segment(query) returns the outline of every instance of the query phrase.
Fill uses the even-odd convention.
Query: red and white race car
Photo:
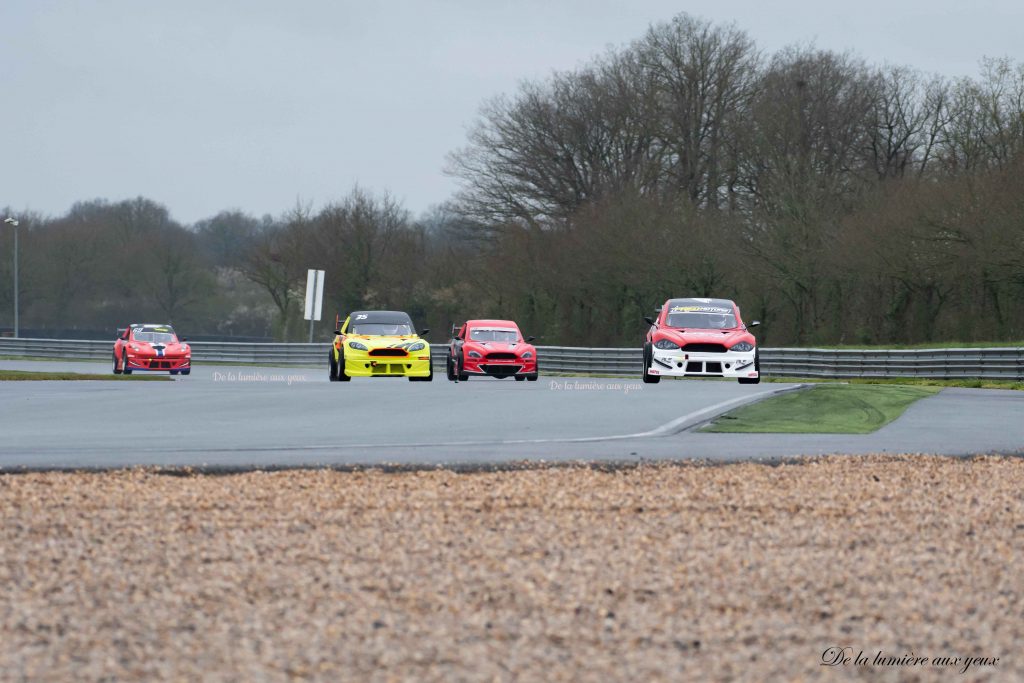
[[[501,378],[513,377],[518,381],[536,381],[538,376],[537,349],[530,343],[535,337],[524,338],[515,321],[486,319],[488,320],[470,320],[454,330],[449,345],[446,367],[448,379],[453,381],[466,380],[472,375]]]
[[[757,384],[760,380],[759,358],[756,339],[747,329],[761,324],[755,320],[746,326],[742,321],[739,309],[733,301],[724,299],[692,298],[669,299],[661,309],[656,319],[646,317],[645,321],[650,325],[643,350],[643,382],[658,383],[661,377],[723,377],[736,378],[742,384]]]
[[[185,340],[179,340],[171,325],[151,324],[133,324],[126,328],[118,330],[118,335],[113,348],[113,373],[130,375],[134,371],[167,371],[172,375],[189,375],[191,368],[191,350]]]

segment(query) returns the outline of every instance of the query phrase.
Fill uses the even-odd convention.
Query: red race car
[[[452,332],[447,359],[447,378],[452,381],[467,380],[471,375],[488,376],[499,378],[513,377],[518,381],[536,381],[538,376],[537,349],[529,343],[534,337],[524,338],[516,323],[508,320],[470,320]]]
[[[736,378],[740,384],[757,384],[760,380],[759,356],[756,339],[747,329],[761,324],[755,320],[748,325],[743,324],[739,309],[733,301],[724,299],[692,298],[669,299],[660,310],[656,319],[644,318],[650,326],[643,350],[643,382],[658,383],[661,377],[717,377]]]
[[[171,325],[149,324],[133,324],[126,328],[118,330],[118,337],[114,343],[113,356],[113,373],[129,375],[134,371],[168,371],[172,375],[189,375],[191,368],[191,350],[185,339],[179,340]]]

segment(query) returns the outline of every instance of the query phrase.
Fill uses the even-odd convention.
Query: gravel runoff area
[[[743,680],[1024,681],[1024,459],[999,457],[866,456],[824,458],[789,464],[647,465],[618,469],[572,467],[465,473],[443,470],[411,472],[304,470],[217,475],[131,470],[90,473],[0,474],[0,677],[3,681],[524,680],[562,681]]]

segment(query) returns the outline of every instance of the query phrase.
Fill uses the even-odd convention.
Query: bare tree
[[[387,305],[390,300],[388,279],[383,275],[387,263],[400,238],[411,229],[411,221],[407,211],[389,195],[385,194],[379,198],[356,186],[343,200],[325,207],[313,220],[315,252],[310,254],[311,262],[329,273],[326,280],[325,293],[342,311]]]
[[[927,147],[928,122],[934,119],[934,113],[928,110],[929,101],[924,92],[926,87],[919,74],[905,67],[891,67],[878,73],[875,83],[868,154],[874,171],[880,179],[900,177],[924,163],[923,152]]]
[[[469,146],[449,156],[448,172],[465,182],[457,203],[464,213],[490,226],[520,222],[539,228],[546,220],[565,225],[576,210],[588,202],[598,201],[627,188],[640,189],[657,177],[659,156],[653,140],[653,104],[650,91],[641,88],[645,72],[633,54],[611,54],[576,72],[557,74],[546,84],[524,83],[514,99],[499,97],[487,103],[469,137]]]
[[[874,81],[863,63],[848,56],[806,49],[789,49],[777,55],[764,75],[752,109],[745,169],[746,181],[751,200],[747,245],[778,292],[791,305],[798,340],[805,341],[826,313],[822,294],[830,290],[827,286],[829,246],[838,231],[838,218],[855,206],[856,199],[863,190],[863,149],[868,146]]]
[[[718,27],[683,14],[666,23],[653,26],[635,47],[639,59],[649,74],[649,86],[657,106],[656,116],[658,140],[664,151],[665,171],[673,188],[696,204],[717,210],[730,179],[730,165],[726,149],[748,109],[756,82],[759,56],[750,37],[733,26]]]
[[[280,224],[266,229],[255,242],[242,269],[246,277],[264,289],[272,299],[278,313],[275,336],[284,341],[292,340],[293,323],[298,321],[297,303],[302,297],[302,288],[305,282],[307,267],[307,253],[311,230],[310,207],[299,204],[286,214]]]

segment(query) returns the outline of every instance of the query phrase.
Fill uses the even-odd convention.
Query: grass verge
[[[40,372],[28,371],[0,370],[0,381],[32,381],[75,380],[102,380],[125,381],[170,381],[170,376],[127,376],[121,375],[63,372]]]
[[[931,387],[890,385],[886,386],[823,384],[804,391],[796,392],[773,398],[735,410],[720,417],[700,431],[726,433],[840,433],[861,434],[873,432],[900,416],[913,402],[937,392],[939,388]]]
[[[875,385],[889,385],[935,387],[941,388],[946,387],[982,389],[1024,390],[1024,382],[1012,380],[994,380],[970,378],[954,379],[904,378],[845,378],[840,380],[829,378],[766,377],[762,377],[762,381],[767,382],[794,383],[834,383],[838,381],[848,384]]]

